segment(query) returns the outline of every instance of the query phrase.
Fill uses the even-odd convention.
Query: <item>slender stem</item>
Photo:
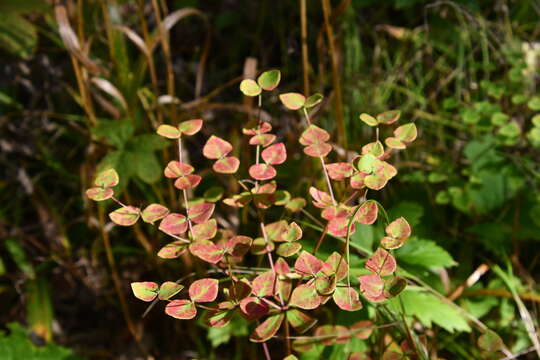
[[[267,343],[265,342],[263,342],[262,345],[264,352],[266,360],[272,360],[270,354]]]
[[[301,31],[301,36],[302,56],[303,78],[303,86],[304,94],[310,94],[309,79],[309,61],[308,56],[307,33],[307,14],[306,0],[300,0],[300,9]]]
[[[121,206],[123,207],[127,207],[128,206],[124,204],[113,196],[112,195],[111,199]]]
[[[189,229],[190,234],[193,235],[193,232],[192,223],[189,217],[189,211],[188,198],[187,191],[186,189],[182,189],[184,201],[184,204],[186,211],[187,218]],[[178,144],[179,162],[183,164],[182,146],[181,139],[182,139],[181,135],[178,139]]]

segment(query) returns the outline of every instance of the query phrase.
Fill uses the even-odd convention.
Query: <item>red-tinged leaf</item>
[[[253,80],[251,79],[244,79],[240,84],[240,90],[244,95],[252,97],[260,95],[262,91],[261,87]]]
[[[359,119],[369,126],[373,127],[378,125],[378,123],[377,119],[370,115],[366,113],[362,113],[361,115],[360,113]]]
[[[237,257],[241,257],[245,255],[249,250],[254,239],[246,236],[238,235],[229,239],[226,244],[226,248],[228,253],[232,256]]]
[[[348,329],[344,326],[340,325],[335,325],[334,327],[334,331],[337,335],[336,342],[338,344],[344,344],[350,341],[350,334]]]
[[[215,219],[211,219],[207,221],[193,226],[191,233],[193,240],[197,241],[204,240],[208,240],[214,238],[217,232],[217,223]]]
[[[280,328],[283,321],[285,317],[285,313],[279,313],[269,317],[263,322],[259,326],[258,325],[250,336],[250,341],[255,342],[264,342],[268,340],[274,336]]]
[[[177,178],[181,176],[189,175],[189,174],[193,173],[194,169],[191,165],[179,162],[180,161],[170,161],[164,171],[164,175],[168,178]]]
[[[402,141],[397,138],[393,137],[389,137],[385,139],[385,144],[390,148],[399,150],[407,148],[406,147],[406,145]]]
[[[322,268],[323,273],[329,276],[335,274],[337,281],[339,281],[345,278],[347,274],[348,265],[346,261],[341,254],[337,253],[338,252],[333,252],[327,259],[324,263]]]
[[[239,159],[233,156],[229,156],[231,157],[225,157],[216,161],[213,165],[213,170],[218,173],[227,174],[232,174],[236,173],[239,167],[240,163]]]
[[[391,237],[386,236],[381,239],[381,246],[388,250],[392,250],[397,249],[401,247],[405,244],[405,239],[399,239]]]
[[[182,176],[176,179],[175,183],[174,181],[174,186],[178,189],[183,190],[188,189],[192,189],[198,186],[202,179],[201,176],[192,174],[190,175]]]
[[[368,200],[361,205],[359,209],[356,213],[354,220],[360,223],[360,224],[369,225],[373,224],[376,221],[378,213],[378,206],[376,202],[372,200]]]
[[[274,204],[276,196],[273,194],[257,194],[253,196],[254,205],[255,204],[258,208],[265,209],[266,209],[270,207]]]
[[[411,228],[405,218],[401,217],[391,222],[385,229],[387,235],[397,239],[407,239],[411,234]]]
[[[369,338],[374,329],[373,322],[368,320],[363,320],[354,323],[350,326],[351,332],[353,332],[355,337],[362,340],[365,340]]]
[[[327,142],[330,138],[330,134],[325,130],[317,126],[312,124],[307,127],[303,132],[300,137],[299,141],[302,145],[306,146],[315,144],[319,144]]]
[[[352,188],[357,189],[361,189],[365,187],[365,178],[369,175],[361,172],[357,172],[359,173],[355,173],[350,179],[350,184]]]
[[[330,295],[333,293],[336,288],[336,278],[334,275],[328,276],[321,272],[319,273],[318,273],[315,279],[315,285],[317,292],[321,295]]]
[[[302,334],[311,328],[316,324],[317,320],[313,318],[301,311],[295,308],[287,310],[286,315],[287,320],[298,333]]]
[[[163,219],[164,217],[168,215],[169,211],[167,208],[159,204],[150,204],[142,211],[141,216],[143,220],[144,221],[148,223],[152,224],[156,221]]]
[[[163,137],[171,139],[177,139],[181,136],[181,132],[176,127],[169,125],[160,125],[157,130],[157,134]]]
[[[249,173],[251,177],[257,180],[269,180],[275,177],[277,173],[274,167],[270,165],[266,164],[254,164],[256,165],[252,165],[249,169]]]
[[[394,136],[401,141],[408,143],[412,142],[416,139],[417,135],[417,129],[414,123],[409,123],[401,126],[394,130]]]
[[[308,338],[304,339],[301,339],[293,340],[292,345],[293,350],[299,353],[304,353],[309,351],[313,349],[314,345],[314,341]]]
[[[268,271],[258,275],[252,282],[252,290],[254,294],[258,297],[272,296],[275,292],[276,286],[276,277],[272,271]]]
[[[286,231],[282,233],[281,237],[279,240],[283,241],[292,242],[300,240],[302,238],[303,234],[302,230],[299,225],[294,222],[293,222],[288,225],[288,226]]]
[[[251,249],[251,253],[255,255],[260,255],[265,254],[274,250],[275,246],[273,242],[273,241],[266,242],[264,238],[260,237],[255,239],[254,238]]]
[[[207,325],[213,327],[217,328],[221,328],[227,326],[234,315],[234,311],[227,309],[216,311],[209,311],[206,315],[204,320]]]
[[[95,186],[107,188],[116,186],[119,182],[119,177],[117,173],[114,168],[113,170],[112,168],[100,172],[97,176],[94,182]]]
[[[273,70],[265,71],[258,77],[257,82],[259,86],[263,89],[267,91],[271,91],[275,89],[278,85],[280,81],[281,77],[281,72],[278,70]]]
[[[383,294],[384,286],[384,281],[379,275],[375,274],[370,274],[358,277],[360,284],[360,289],[364,297],[373,302],[378,302],[383,301],[387,299]]]
[[[284,143],[280,142],[272,145],[262,151],[261,155],[264,161],[268,164],[275,165],[281,164],[286,161],[287,156],[286,149]]]
[[[241,300],[247,297],[251,294],[252,290],[251,285],[248,280],[244,278],[238,281],[232,280],[229,289],[229,296],[231,300],[237,303]],[[234,303],[233,305],[232,307],[234,307]]]
[[[362,147],[362,153],[363,155],[368,154],[370,154],[378,158],[384,154],[384,148],[381,142],[380,141],[376,141],[367,144]]]
[[[232,145],[228,142],[216,136],[211,136],[207,141],[203,148],[203,154],[206,158],[211,159],[219,159],[224,157],[232,151]]]
[[[333,294],[333,299],[336,304],[340,309],[348,311],[357,311],[362,308],[362,304],[359,299],[359,295],[357,291],[350,287],[337,287]]]
[[[375,169],[375,168],[382,162],[373,155],[369,153],[358,157],[353,158],[353,162],[359,171],[367,174],[371,174]]]
[[[203,119],[193,119],[191,120],[185,121],[180,123],[178,127],[178,128],[181,132],[181,133],[186,135],[191,136],[199,132],[202,127],[203,123]]]
[[[315,337],[319,338],[318,339],[318,342],[326,346],[330,346],[334,344],[337,337],[337,334],[335,330],[335,326],[333,325],[324,325],[317,327],[317,328],[314,333]]]
[[[276,137],[275,135],[271,134],[257,134],[253,136],[249,139],[249,144],[255,146],[259,145],[263,147],[266,147],[275,141]]]
[[[193,243],[189,245],[189,249],[192,254],[209,263],[215,264],[223,259],[224,253],[223,249],[210,241],[206,240],[198,241]]]
[[[290,272],[290,268],[286,260],[280,257],[280,258],[277,259],[274,265],[274,268],[276,272],[278,275],[282,275],[289,274]]]
[[[353,172],[353,168],[351,164],[346,162],[337,162],[339,163],[335,163],[327,164],[326,167],[329,177],[334,180],[342,180],[351,176],[352,176]]]
[[[319,208],[325,208],[333,205],[332,199],[330,195],[313,187],[310,187],[309,192],[313,200],[313,205]]]
[[[306,310],[311,310],[316,308],[320,306],[321,302],[321,297],[317,292],[314,284],[300,284],[293,290],[289,304],[290,306],[294,306]]]
[[[306,251],[303,251],[297,259],[294,265],[295,270],[303,274],[310,275],[314,275],[322,269],[323,265],[322,261]]]
[[[94,187],[87,190],[86,189],[86,194],[89,199],[96,201],[101,201],[109,199],[114,195],[114,190],[110,188]]]
[[[251,297],[246,297],[240,301],[240,306],[241,314],[246,320],[251,321],[259,318],[267,314],[269,310],[269,306],[264,301],[257,297],[253,296]]]
[[[223,203],[224,203],[229,206],[234,207],[243,207],[247,204],[252,200],[252,194],[248,192],[244,192],[238,195],[234,195],[230,198],[223,199]]]
[[[387,251],[382,248],[378,248],[370,257],[365,264],[365,268],[381,276],[385,276],[390,275],[395,272],[397,266],[395,258]]]
[[[140,209],[132,206],[124,206],[114,211],[109,214],[110,219],[116,224],[122,226],[130,226],[136,223],[140,215]]]
[[[197,224],[202,223],[208,220],[212,215],[215,208],[215,204],[213,203],[203,202],[199,203],[193,204],[189,207],[188,214],[189,219],[193,222]]]
[[[346,237],[348,233],[352,234],[356,231],[356,227],[354,223],[352,223],[349,230],[349,217],[335,217],[329,221],[326,228],[329,234],[339,237]]]
[[[272,129],[271,123],[263,121],[254,128],[243,128],[242,130],[243,134],[252,136],[258,134],[262,134],[270,132]]]
[[[287,242],[279,245],[277,249],[277,254],[284,257],[289,257],[294,255],[298,253],[302,248],[302,244],[298,242]]]
[[[217,297],[219,288],[219,280],[210,278],[205,278],[194,281],[189,288],[189,295],[192,301],[196,303],[198,302],[201,303],[210,302],[214,301]]]
[[[399,295],[405,288],[407,284],[407,281],[402,277],[398,276],[394,276],[385,280],[384,296],[388,297],[386,298],[391,298]]]
[[[132,282],[131,285],[132,291],[135,297],[143,301],[148,302],[154,300],[157,296],[159,287],[157,283],[153,282]]]
[[[160,286],[159,291],[159,299],[162,300],[168,300],[180,292],[184,287],[184,286],[175,282],[167,281]]]
[[[279,97],[280,100],[285,107],[291,110],[297,110],[303,107],[306,101],[306,100],[305,96],[299,93],[295,93],[291,92],[292,93],[288,93],[280,94]]]
[[[349,209],[346,209],[340,206],[334,206],[332,205],[322,210],[324,211],[321,212],[321,217],[327,220],[331,220],[337,218],[346,218],[349,214]]]
[[[168,303],[165,309],[165,313],[170,316],[177,319],[186,320],[192,319],[196,316],[197,312],[195,305],[191,300],[174,300]]]
[[[286,221],[285,220],[282,220],[268,224],[265,225],[265,231],[267,238],[271,241],[282,241],[282,237],[284,233],[288,230],[288,225]]]
[[[387,183],[388,179],[381,175],[373,173],[373,174],[369,175],[365,177],[364,182],[365,186],[373,190],[379,190],[383,188]]]
[[[163,232],[174,235],[178,235],[182,234],[186,231],[188,227],[188,223],[186,218],[184,215],[177,213],[171,213],[164,218],[161,222],[159,228]]]
[[[396,110],[391,110],[379,114],[376,116],[378,123],[383,124],[389,125],[394,123],[400,118],[401,112],[402,111]]]
[[[292,199],[285,204],[285,208],[290,211],[294,213],[294,212],[298,212],[302,210],[306,205],[307,204],[305,199],[303,198],[297,197]]]
[[[186,251],[188,244],[185,242],[179,241],[175,241],[166,245],[160,249],[157,255],[161,258],[166,259],[170,259],[177,258],[183,253]]]
[[[277,189],[277,185],[275,181],[273,181],[268,183],[260,185],[260,186],[253,190],[252,190],[254,194],[273,194],[276,190]]]
[[[324,157],[329,153],[331,152],[332,148],[331,144],[325,143],[319,143],[321,144],[316,144],[310,145],[304,148],[303,150],[306,155],[313,157]]]

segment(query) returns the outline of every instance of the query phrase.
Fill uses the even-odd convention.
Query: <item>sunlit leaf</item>
[[[103,187],[113,187],[117,185],[118,185],[119,179],[118,172],[117,174],[116,170],[111,168],[103,171],[98,174],[94,182],[95,187],[96,186]]]
[[[169,211],[167,208],[159,204],[150,204],[142,211],[141,216],[143,220],[144,221],[148,223],[152,224],[156,221],[163,219],[164,217],[168,215]]]
[[[314,187],[310,187],[309,192],[313,200],[313,205],[319,208],[325,208],[333,205],[332,199],[330,195],[327,193],[319,190]]]
[[[397,128],[394,132],[394,136],[401,141],[409,143],[415,140],[417,136],[417,129],[414,123],[408,123]]]
[[[168,303],[165,309],[165,313],[170,316],[177,319],[187,320],[192,319],[196,316],[197,312],[195,305],[191,300],[174,300]]]
[[[287,202],[285,206],[286,209],[292,212],[298,212],[302,210],[306,205],[306,200],[302,198],[298,197],[296,197]]]
[[[249,96],[251,97],[260,95],[262,90],[261,88],[254,80],[250,79],[244,79],[240,84],[240,90],[244,95]]]
[[[329,153],[331,152],[332,148],[331,144],[325,143],[321,143],[319,144],[315,144],[307,146],[303,149],[304,153],[309,156],[314,157],[324,157]]]
[[[391,110],[378,114],[376,117],[378,123],[383,124],[389,125],[395,123],[400,118],[401,112],[402,111],[396,110]]]
[[[389,137],[385,139],[385,144],[390,148],[399,150],[407,148],[406,147],[406,145],[402,141],[397,138],[393,137]]]
[[[388,235],[394,238],[401,239],[405,239],[411,236],[411,228],[405,218],[401,217],[391,222],[388,226],[387,226],[385,230]]]
[[[183,134],[190,136],[191,136],[199,132],[202,127],[203,123],[203,119],[191,119],[193,120],[188,120],[180,123],[178,127],[179,131]]]
[[[163,232],[174,235],[178,235],[182,234],[186,231],[188,227],[188,223],[186,218],[184,215],[177,213],[171,213],[164,218],[161,222],[159,228]]]
[[[279,84],[281,77],[281,72],[278,70],[273,69],[273,70],[266,71],[264,72],[258,77],[257,82],[260,87],[265,90],[268,91],[274,90]]]
[[[280,100],[285,107],[291,110],[297,110],[303,107],[306,101],[306,100],[305,96],[299,93],[295,93],[291,92],[292,93],[288,93],[280,94],[279,97]]]
[[[153,300],[157,297],[159,287],[157,283],[153,282],[132,282],[131,285],[132,291],[135,297],[146,302],[149,302]]]
[[[86,189],[86,194],[89,199],[96,201],[101,201],[109,199],[114,195],[114,190],[110,188],[94,187],[87,190]]]
[[[369,225],[373,224],[376,220],[378,215],[378,206],[376,202],[372,200],[368,200],[361,204],[359,209],[356,213],[354,220],[360,223],[360,224]]]
[[[381,142],[380,141],[376,141],[367,144],[362,147],[362,153],[363,155],[368,154],[370,154],[378,158],[384,154],[384,148]]]
[[[140,215],[140,209],[132,206],[124,206],[108,214],[110,218],[115,224],[122,226],[130,226],[136,223]]]
[[[365,268],[381,276],[385,276],[390,275],[395,272],[397,266],[396,261],[392,254],[382,248],[378,248],[370,257],[365,264]]]
[[[168,281],[161,284],[161,285],[159,289],[159,299],[162,300],[168,300],[181,291],[184,287],[183,285],[175,283],[175,282]]]
[[[358,277],[360,284],[360,289],[364,297],[373,302],[378,302],[383,301],[387,299],[383,294],[384,288],[384,280],[377,274],[371,274]]]
[[[261,155],[264,161],[268,164],[274,165],[281,164],[286,161],[287,155],[285,145],[282,143],[277,143],[268,147],[262,151]]]
[[[168,178],[177,178],[181,176],[189,175],[189,174],[193,173],[194,169],[191,165],[179,162],[180,161],[170,161],[167,165],[164,171],[164,175]]]
[[[217,223],[215,219],[210,219],[210,220],[194,225],[192,228],[191,234],[194,240],[198,241],[199,240],[206,240],[211,239],[216,236],[217,230]]]
[[[206,158],[211,159],[220,159],[228,154],[233,150],[232,145],[228,142],[216,136],[212,135],[205,144],[203,148],[203,154]]]
[[[348,311],[357,311],[362,308],[362,304],[359,299],[359,295],[357,291],[350,287],[337,287],[333,294],[333,299],[336,304],[340,309]]]
[[[164,124],[165,125],[160,125],[157,130],[157,134],[166,138],[173,139],[178,139],[181,135],[181,131],[177,128],[173,126]]]
[[[191,175],[182,176],[176,179],[175,183],[174,181],[174,186],[178,189],[183,190],[188,189],[192,189],[196,187],[201,183],[202,177],[198,175],[193,174],[189,174]]]
[[[342,180],[352,175],[354,170],[351,164],[346,162],[337,162],[339,163],[335,163],[327,164],[326,167],[329,177],[334,180]]]
[[[255,295],[259,297],[271,296],[274,294],[276,285],[276,276],[272,271],[268,271],[258,275],[253,281],[252,284],[252,290]]]
[[[299,142],[305,146],[315,144],[324,143],[330,139],[330,134],[325,130],[315,125],[311,124],[303,132],[300,137]]]
[[[257,326],[253,332],[250,337],[250,341],[255,342],[264,342],[268,340],[277,333],[285,317],[285,313],[278,313],[267,318],[264,322]]]
[[[217,298],[219,286],[219,280],[210,278],[205,278],[194,281],[189,288],[189,295],[192,301],[197,303],[198,302],[202,303],[207,302],[212,302]]]
[[[275,141],[276,137],[276,135],[272,134],[259,134],[252,136],[249,141],[249,144],[254,146],[259,145],[263,147],[266,147]]]

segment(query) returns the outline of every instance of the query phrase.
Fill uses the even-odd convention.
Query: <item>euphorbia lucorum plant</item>
[[[311,122],[308,111],[319,104],[323,97],[319,93],[308,97],[298,93],[279,94],[280,101],[287,109],[300,111],[305,120],[305,129],[298,139],[306,156],[318,158],[327,188],[310,187],[309,192],[313,205],[321,210],[321,216],[326,222],[325,233],[344,239],[345,247],[339,248],[324,260],[302,248],[303,229],[298,223],[283,220],[267,222],[266,208],[281,206],[284,212],[305,214],[306,199],[293,197],[285,189],[279,190],[275,178],[279,168],[287,159],[286,146],[272,133],[272,123],[258,119],[252,126],[242,130],[249,138],[249,144],[255,147],[255,161],[246,168],[251,179],[237,179],[243,190],[222,200],[220,196],[194,201],[188,198],[189,190],[197,187],[202,179],[183,158],[182,138],[196,134],[205,125],[202,119],[187,120],[177,126],[160,125],[157,134],[177,142],[178,160],[169,162],[163,171],[166,178],[174,179],[174,186],[181,191],[183,211],[174,212],[162,204],[150,204],[143,209],[123,204],[114,197],[114,188],[118,183],[118,175],[113,168],[97,174],[93,188],[87,190],[86,195],[95,201],[113,200],[121,206],[108,215],[116,225],[131,226],[140,219],[154,226],[159,221],[159,229],[173,240],[156,253],[160,258],[175,259],[186,251],[206,262],[217,266],[218,271],[208,271],[216,276],[192,280],[187,284],[169,281],[160,284],[150,281],[131,283],[134,296],[146,302],[161,300],[166,301],[165,312],[176,319],[188,320],[194,318],[200,309],[206,310],[205,321],[209,326],[226,327],[234,313],[256,323],[250,337],[251,341],[264,343],[275,336],[282,329],[289,354],[291,327],[300,335],[311,329],[318,322],[308,312],[323,306],[330,306],[329,299],[343,311],[356,311],[362,308],[361,295],[369,302],[381,302],[400,293],[406,285],[406,280],[395,275],[397,265],[392,251],[402,246],[411,234],[411,229],[405,218],[389,219],[378,201],[368,199],[368,192],[381,190],[398,172],[387,160],[394,150],[405,149],[418,135],[413,122],[395,128],[393,135],[382,142],[379,138],[379,127],[395,124],[401,115],[399,111],[388,111],[375,116],[363,113],[358,119],[375,129],[376,139],[360,148],[359,154],[350,161],[328,163],[327,159],[332,150],[329,133]],[[351,286],[349,267],[349,241],[358,223],[368,225],[376,222],[382,213],[386,235],[380,241],[380,245],[364,264],[368,274],[358,277],[359,289]],[[220,229],[214,216],[215,202],[221,201],[228,206],[239,208],[251,206],[258,225],[256,234],[233,234],[230,229]],[[212,170],[227,177],[239,171],[240,159],[230,155],[234,147],[227,141],[213,134],[201,150],[204,157],[213,161]],[[337,325],[321,325],[313,331],[324,345],[345,341],[352,336],[364,339],[371,333],[372,322],[360,321],[348,328]],[[245,96],[257,97],[260,108],[264,91],[274,91],[280,82],[281,74],[277,69],[261,73],[257,80],[246,79],[241,82],[240,89]],[[238,270],[247,252],[266,257],[268,268],[264,272],[258,268],[252,271]],[[336,199],[332,181],[340,182],[347,181],[350,192],[342,201]],[[292,347],[298,351],[305,349],[309,342],[298,340]],[[267,346],[264,353],[269,357]]]

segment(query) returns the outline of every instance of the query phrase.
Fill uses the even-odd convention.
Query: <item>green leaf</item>
[[[158,294],[158,290],[159,288],[157,283],[153,282],[132,282],[131,285],[132,291],[135,297],[145,302],[149,302],[155,299]]]
[[[161,178],[161,168],[156,156],[155,153],[146,151],[138,151],[130,154],[133,158],[133,163],[137,175],[140,179],[149,184],[154,183]]]
[[[127,143],[129,139],[133,136],[135,130],[132,123],[127,120],[104,120],[99,123],[96,127],[92,129],[93,134],[99,138],[106,141],[118,149],[123,149]]]
[[[389,307],[396,312],[401,313],[400,298],[403,303],[406,317],[415,316],[425,327],[431,327],[434,323],[449,332],[470,332],[470,328],[464,316],[454,307],[440,300],[436,296],[426,292],[406,289],[398,298],[389,299],[388,303]]]
[[[304,103],[305,108],[310,108],[315,106],[322,102],[323,98],[324,98],[322,94],[318,93],[317,93],[310,96],[306,99],[305,104]]]
[[[297,110],[301,108],[305,105],[306,99],[304,95],[297,93],[296,93],[290,92],[292,93],[288,93],[280,94],[279,97],[280,100],[285,107],[291,110]]]
[[[35,278],[36,274],[34,269],[31,263],[29,262],[23,247],[19,238],[8,238],[4,240],[4,244],[13,261],[26,276],[31,279]]]
[[[269,317],[254,330],[249,339],[253,342],[264,342],[268,340],[277,333],[285,317],[285,313],[279,313]]]
[[[370,115],[366,113],[362,113],[361,115],[360,113],[359,119],[365,123],[366,124],[373,127],[378,125],[378,123],[377,119]]]
[[[279,84],[281,77],[281,72],[278,70],[273,70],[265,71],[258,77],[257,82],[260,87],[265,90],[268,91],[274,90]]]
[[[540,97],[536,96],[535,96],[529,100],[527,104],[528,106],[531,110],[536,111],[540,110]]]
[[[33,23],[19,15],[2,11],[0,13],[0,47],[8,51],[14,55],[26,59],[30,58],[35,51],[37,40],[37,33],[36,28]],[[24,1],[19,3],[23,5]]]
[[[103,171],[101,171],[97,176],[94,182],[95,186],[106,187],[112,187],[116,186],[119,182],[119,178],[118,174],[115,169],[110,169]]]
[[[27,319],[28,325],[32,332],[47,342],[51,342],[53,335],[53,331],[52,329],[54,316],[52,302],[49,287],[45,278],[38,278],[28,282],[25,294],[27,298],[27,304],[26,308],[27,312]]]
[[[176,282],[167,281],[160,286],[159,291],[159,299],[162,300],[168,300],[181,291],[184,287],[183,285],[175,283]]]
[[[422,240],[411,239],[401,248],[394,252],[399,263],[403,262],[403,263],[411,265],[419,266],[430,269],[443,268],[454,266],[457,264],[449,253],[443,248],[438,245],[433,241],[420,239]]]
[[[257,96],[261,94],[261,88],[254,80],[250,79],[244,79],[240,84],[240,89],[241,91],[244,95],[252,97]]]

